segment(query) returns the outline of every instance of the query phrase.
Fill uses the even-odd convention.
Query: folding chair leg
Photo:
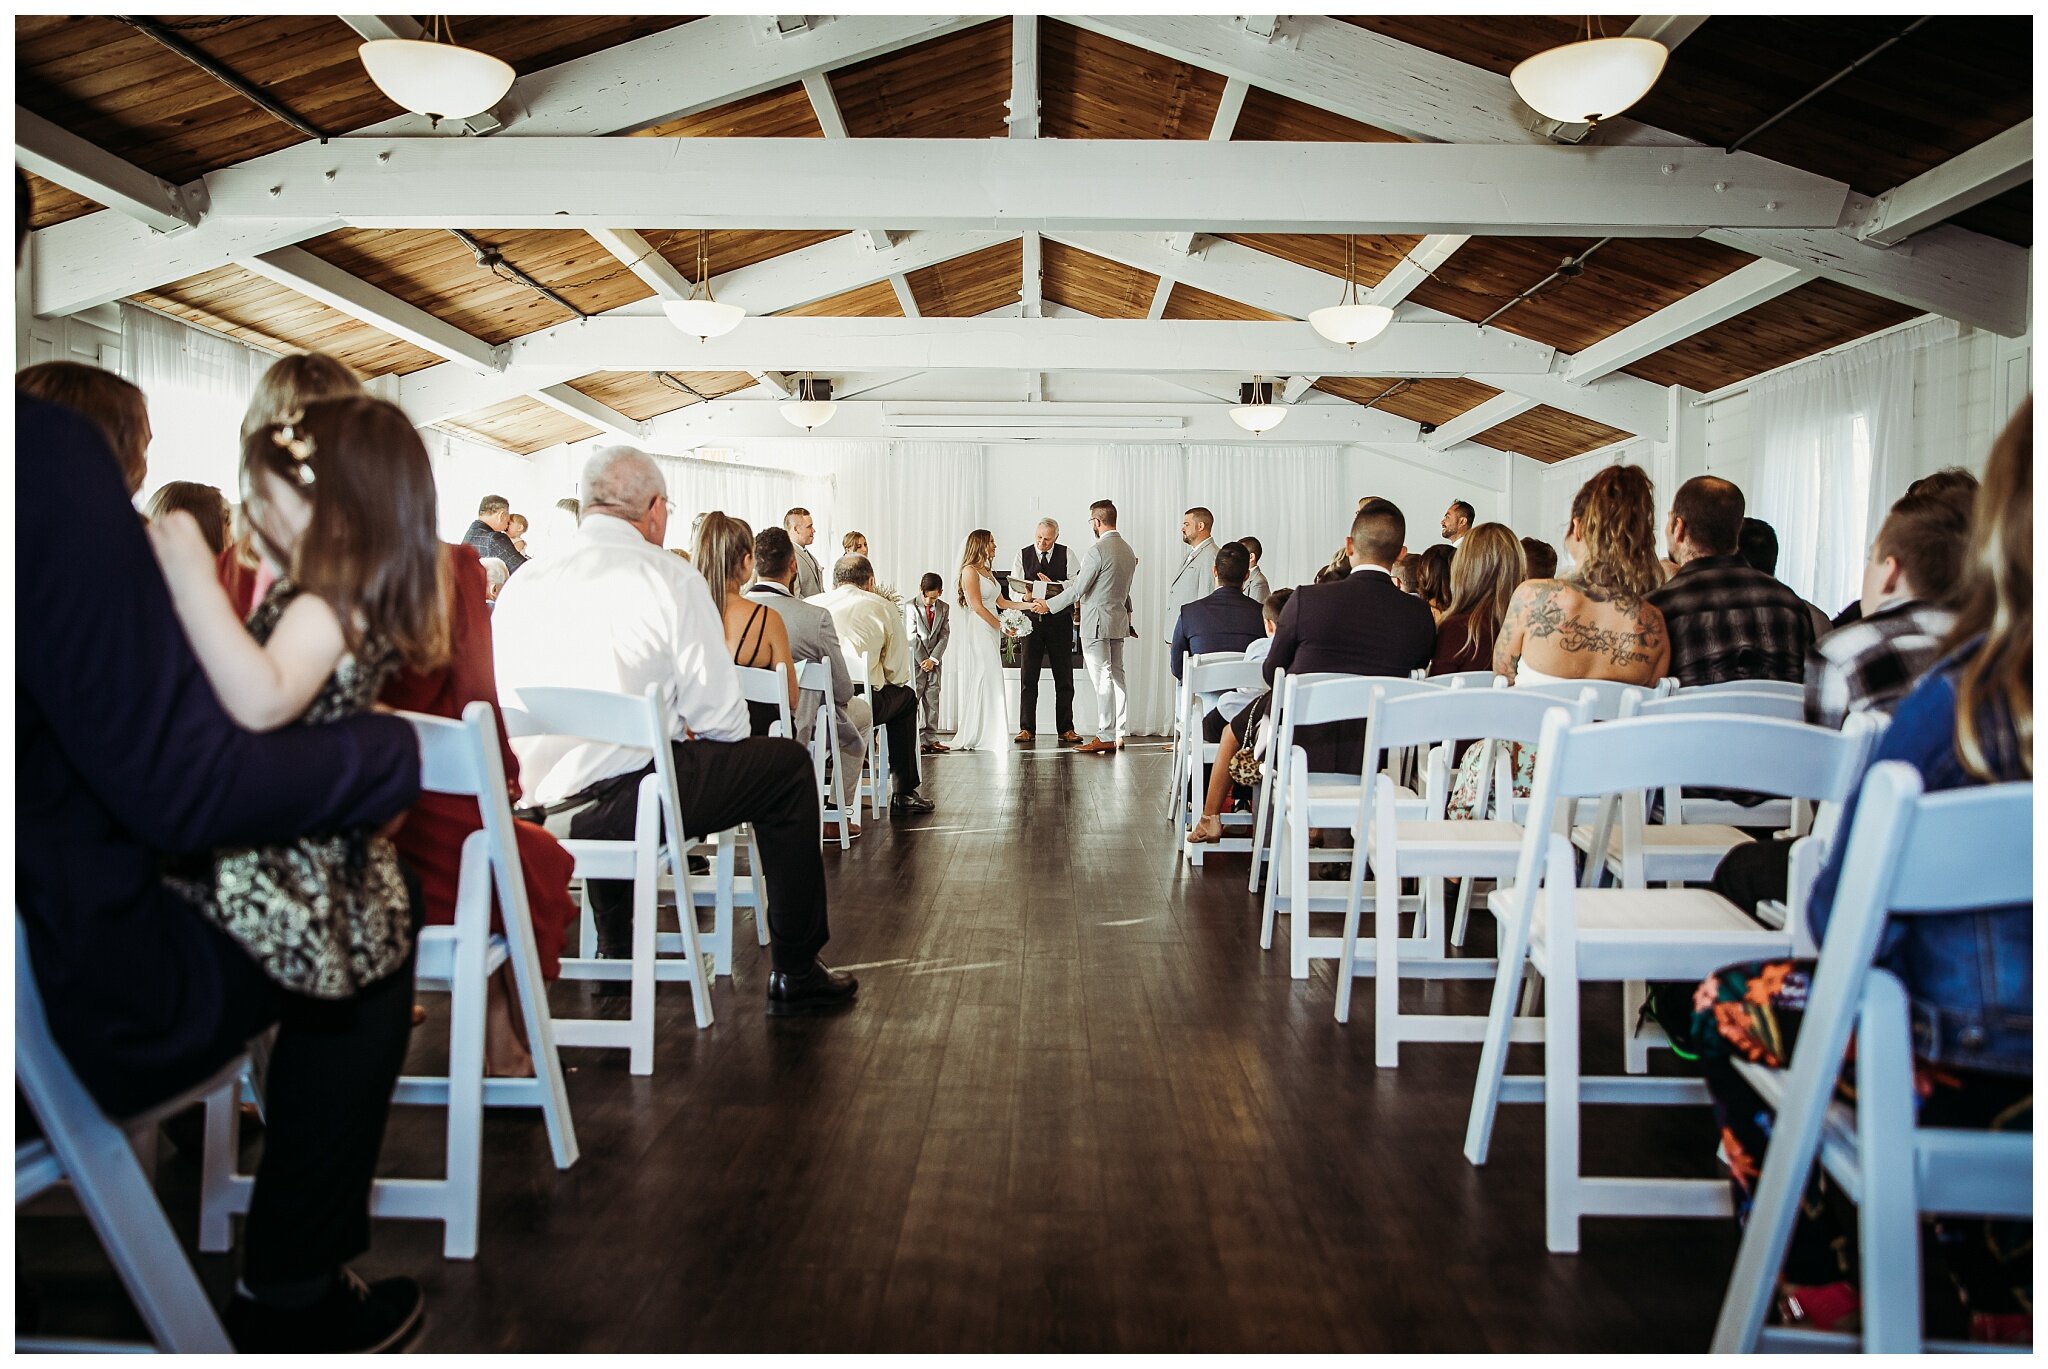
[[[1459,880],[1460,886],[1454,922],[1450,934],[1450,943],[1453,947],[1463,949],[1468,927],[1474,880],[1471,876],[1464,876]]]
[[[1289,848],[1291,889],[1290,896],[1290,971],[1292,979],[1305,980],[1309,977],[1310,965],[1308,942],[1310,928],[1309,829],[1305,823],[1291,824]]]
[[[1907,1091],[1868,1086],[1882,1079],[1911,1079],[1912,1060],[1905,1015],[1893,994],[1873,994],[1867,997],[1857,1036],[1858,1122],[1863,1144],[1859,1158],[1863,1179],[1858,1221],[1864,1287],[1863,1332],[1865,1354],[1922,1352],[1920,1221],[1918,1212],[1915,1121],[1912,1099]]]
[[[1399,997],[1401,984],[1398,954],[1399,938],[1400,882],[1396,863],[1390,857],[1383,868],[1374,868],[1375,882],[1375,1060],[1378,1067],[1396,1068],[1399,1062]],[[1394,843],[1388,840],[1387,847],[1390,852]]]
[[[1261,783],[1258,788],[1252,832],[1252,851],[1251,868],[1248,879],[1248,892],[1259,893],[1267,877],[1266,865],[1270,857],[1268,826],[1273,815],[1269,811],[1272,783]],[[1270,946],[1270,936],[1261,945]],[[1271,912],[1269,903],[1266,916],[1270,919]]]
[[[478,1241],[483,1102],[487,922],[477,935],[464,937],[457,945],[450,997],[450,1031],[445,1193],[443,1199],[444,1257],[469,1260],[476,1256]]]
[[[1355,861],[1348,884],[1343,943],[1339,964],[1334,1016],[1339,1023],[1349,1023],[1351,1003],[1354,994],[1358,931],[1362,915],[1364,873],[1361,861]],[[1378,904],[1377,892],[1382,886],[1376,882],[1375,910]],[[1376,866],[1373,873],[1377,882],[1380,874]]]
[[[1545,1010],[1544,1049],[1545,1184],[1547,1248],[1553,1253],[1577,1253],[1580,1245],[1581,1172],[1580,1151],[1580,1043],[1578,981],[1567,974],[1549,987]],[[1570,954],[1570,948],[1553,948],[1553,957]]]
[[[1485,1165],[1501,1094],[1516,999],[1523,980],[1528,946],[1527,917],[1523,915],[1499,921],[1500,944],[1495,983],[1463,1152],[1473,1165]]]
[[[643,842],[636,861],[636,877],[634,883],[630,986],[629,1072],[638,1076],[653,1073],[655,966],[658,904],[657,899],[656,852]],[[686,942],[694,925],[694,914],[682,919]],[[684,903],[687,887],[679,883],[677,889],[679,907]]]
[[[204,1138],[202,1160],[202,1188],[198,1249],[204,1253],[224,1253],[232,1249],[232,1220],[237,1207],[232,1185],[239,1159],[240,1105],[240,1078],[207,1096],[204,1106]]]
[[[767,896],[760,854],[753,830],[750,824],[745,830],[747,851],[749,862],[749,877],[753,899],[753,908],[758,946],[767,947],[770,942]]]
[[[1282,860],[1288,829],[1287,819],[1285,813],[1275,813],[1272,818],[1273,830],[1269,854],[1273,867],[1263,895],[1260,946],[1262,950],[1271,950],[1276,919],[1277,900],[1286,878]],[[1255,877],[1260,861],[1255,851]]]
[[[1622,1035],[1625,1051],[1625,1070],[1628,1074],[1640,1075],[1648,1073],[1649,1051],[1653,1042],[1640,1028],[1641,1015],[1648,998],[1646,981],[1628,980],[1623,983],[1622,1006]]]
[[[719,834],[714,860],[715,892],[712,949],[715,974],[728,976],[732,973],[734,924],[736,920],[735,872],[738,841],[736,831]],[[694,907],[690,915],[695,916]]]

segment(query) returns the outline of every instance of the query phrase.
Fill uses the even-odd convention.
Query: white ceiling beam
[[[787,398],[792,394],[794,388],[786,374],[778,371],[766,370],[752,370],[748,372],[760,388],[775,398]]]
[[[627,229],[601,229],[590,230],[590,235],[638,278],[663,298],[682,299],[689,294],[692,283],[638,232]]]
[[[590,398],[565,383],[533,390],[531,394],[534,399],[564,414],[590,424],[605,432],[629,442],[645,441],[649,432],[649,425],[629,418],[610,407]]]
[[[871,251],[849,234],[720,275],[712,279],[713,294],[758,316],[777,313],[989,247],[1007,239],[1001,233],[917,234],[909,235],[885,252]],[[402,378],[401,404],[421,427],[490,406],[535,387],[577,378],[596,368],[571,364],[540,375],[480,377],[453,366],[435,366]],[[659,317],[656,301],[638,301],[597,317]],[[678,359],[676,369],[698,369],[687,357]],[[772,362],[765,369],[788,369]]]
[[[499,349],[298,247],[287,247],[241,260],[238,264],[250,271],[366,323],[477,374],[493,374],[501,369]]]
[[[1288,379],[1281,395],[1281,402],[1290,405],[1297,403],[1309,392],[1321,377],[1317,375],[1298,375]]]
[[[1507,77],[1322,16],[1294,16],[1285,27],[1292,46],[1252,42],[1224,16],[1070,16],[1080,26],[1360,121],[1414,137],[1455,142],[1529,143],[1543,138],[1538,117],[1521,105]],[[2029,250],[1949,226],[1927,230],[1915,239],[1911,254],[1890,253],[1832,225],[1813,229],[1714,228],[1702,235],[1720,244],[1812,271],[1834,282],[2013,337],[2025,334],[2030,287]],[[1687,147],[1695,142],[1621,117],[1601,125],[1599,145]],[[1840,223],[1858,224],[1869,216],[1870,200],[1852,194]],[[1724,159],[1731,172],[1743,167],[1753,154],[1735,153]]]
[[[1173,276],[1161,274],[1146,315],[1147,320],[1158,320],[1162,318],[1176,284]]]
[[[1243,80],[1228,79],[1207,136],[1210,142],[1227,142],[1231,140],[1249,88]],[[1170,251],[1184,256],[1191,251],[1196,234],[1192,231],[1174,233],[1168,236],[1167,245]]]
[[[1757,260],[1590,346],[1572,357],[1564,372],[1565,379],[1578,384],[1595,380],[1762,304],[1815,278],[1808,272],[1773,261]]]
[[[1432,450],[1441,451],[1529,411],[1537,406],[1537,401],[1508,391],[1496,396],[1436,426],[1435,431],[1423,437],[1423,443]]]
[[[1205,372],[1349,375],[1460,376],[1476,372],[1547,373],[1553,350],[1498,332],[1476,335],[1469,325],[1397,321],[1375,343],[1351,353],[1331,345],[1299,323],[1056,319],[746,318],[730,333],[704,341],[689,337],[660,317],[611,316],[549,328],[507,344],[507,374],[517,380],[524,369],[580,368],[574,373],[679,369],[743,371],[765,367],[825,373],[879,369],[1085,371]]]
[[[156,233],[166,233],[189,228],[199,222],[203,198],[195,205],[187,192],[18,105],[15,114],[15,142],[17,166],[92,200]]]
[[[827,140],[845,140],[849,134],[828,77],[822,71],[805,74],[802,80],[803,88]],[[890,247],[891,239],[888,229],[869,228],[857,230],[865,243],[878,251]]]
[[[1044,313],[1042,235],[1035,231],[1027,231],[1022,236],[1021,250],[1022,261],[1020,295],[1021,315],[1026,318],[1040,317]]]
[[[1469,378],[1529,401],[1531,405],[1543,405],[1642,437],[1662,442],[1668,430],[1667,387],[1618,373],[1583,385],[1568,382],[1556,371],[1538,374],[1472,371]],[[1569,363],[1569,357],[1559,356],[1559,366]]]
[[[1857,235],[1867,241],[1892,247],[1912,236],[2031,179],[2032,131],[2030,118],[1878,197],[1871,217],[1857,229]]]
[[[1434,234],[1426,236],[1369,291],[1370,302],[1390,307],[1399,305],[1469,241],[1469,235]]]
[[[905,318],[915,319],[922,316],[922,311],[906,277],[900,273],[889,276],[889,282]]]
[[[634,130],[729,103],[800,79],[809,73],[858,62],[982,21],[980,16],[936,15],[895,16],[865,15],[821,16],[817,27],[766,47],[756,39],[749,16],[717,14],[520,77],[495,110],[508,126],[500,139],[533,136],[597,136]],[[217,226],[204,218],[195,231],[164,237],[112,209],[37,231],[33,275],[34,310],[41,316],[65,315],[225,265],[238,257],[286,246],[343,226],[339,219],[319,217],[290,222]],[[407,114],[373,125],[327,147],[366,137],[453,137],[460,131],[446,120],[436,129],[422,116]],[[289,149],[239,164],[260,179],[265,168],[284,166]]]
[[[1006,103],[1008,137],[1015,139],[1035,139],[1040,136],[1041,108],[1039,89],[1039,20],[1036,14],[1023,13],[1012,16],[1012,35],[1010,95]]]
[[[424,32],[417,20],[409,16],[344,16],[338,18],[367,42],[390,39],[420,40]],[[473,135],[487,135],[499,131],[504,125],[488,111],[464,119],[449,121]]]
[[[1849,195],[1845,183],[1711,149],[1465,145],[1076,140],[636,138],[497,139],[351,139],[288,148],[262,169],[231,168],[206,177],[212,215],[248,218],[337,216],[357,227],[577,228],[610,227],[785,229],[828,227],[963,229],[982,227],[1159,230],[1197,222],[1215,232],[1504,233],[1559,235],[1691,236],[1708,227],[1834,226]]]

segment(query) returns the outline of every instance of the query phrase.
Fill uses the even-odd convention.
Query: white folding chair
[[[1181,675],[1176,685],[1175,723],[1172,739],[1173,772],[1170,792],[1177,796],[1184,793],[1192,748],[1187,721],[1199,690],[1194,679],[1196,665],[1213,662],[1242,662],[1244,652],[1189,653],[1183,658]],[[1169,808],[1168,821],[1177,827],[1183,838],[1192,821],[1182,806],[1177,802]],[[1199,740],[1200,732],[1198,727],[1192,736]]]
[[[1493,977],[1496,963],[1489,958],[1451,958],[1445,944],[1444,879],[1503,879],[1513,874],[1523,843],[1522,824],[1498,819],[1447,819],[1451,755],[1458,742],[1489,738],[1535,745],[1549,713],[1560,706],[1556,699],[1519,690],[1454,688],[1389,700],[1376,689],[1368,728],[1358,828],[1368,829],[1373,889],[1373,936],[1359,938],[1366,861],[1355,859],[1339,967],[1335,1017],[1348,1022],[1355,975],[1374,975],[1376,1064],[1397,1067],[1400,1042],[1471,1042],[1483,1039],[1486,1017],[1401,1012],[1400,979]],[[1410,746],[1432,747],[1423,815],[1401,821],[1392,787],[1372,780],[1387,755]],[[1409,877],[1423,882],[1427,934],[1401,937],[1395,893]],[[1567,707],[1574,724],[1588,721],[1593,701],[1591,690]],[[1535,1039],[1533,1022],[1517,1028],[1521,1039]]]
[[[886,754],[878,744],[885,729],[881,722],[871,721],[865,732],[861,773],[853,794],[857,812],[860,799],[866,799],[871,817],[878,818],[884,815],[889,800],[890,776]],[[851,653],[846,656],[847,665],[853,676],[856,692],[867,696],[872,706],[874,692],[870,684],[869,659],[865,653]]]
[[[707,848],[712,873],[711,888],[700,885],[693,890],[693,906],[713,909],[713,928],[707,939],[715,976],[732,974],[735,929],[739,907],[749,907],[755,920],[758,944],[765,946],[769,942],[765,887],[758,849],[750,826],[743,824],[733,829],[709,834],[689,843],[692,850]],[[789,739],[796,737],[794,714],[788,695],[788,667],[779,664],[772,669],[737,667],[743,699],[750,703],[763,703],[775,708],[778,716],[767,735]],[[657,955],[684,953],[678,934],[662,933],[657,937]],[[747,883],[739,886],[736,856],[743,850],[747,858]],[[662,879],[663,891],[672,889],[669,879]],[[665,964],[657,958],[658,978]]]
[[[458,721],[405,713],[420,742],[422,791],[477,798],[484,826],[462,845],[454,925],[423,927],[418,935],[417,988],[450,994],[449,1066],[445,1076],[404,1076],[396,1084],[394,1103],[446,1107],[445,1174],[441,1179],[377,1178],[371,1190],[371,1214],[376,1217],[442,1221],[446,1258],[474,1259],[478,1241],[483,1110],[487,1107],[540,1108],[557,1168],[569,1169],[580,1154],[535,941],[492,707],[475,700]],[[238,1095],[224,1091],[208,1099],[199,1248],[216,1253],[230,1249],[232,1215],[247,1211],[254,1179],[236,1172],[239,1143]],[[485,1006],[489,976],[509,963],[536,1072],[532,1078],[486,1078],[484,1071]],[[491,933],[493,890],[507,931]]]
[[[822,661],[798,662],[798,677],[801,708],[815,708],[808,743],[814,776],[820,795],[820,841],[829,843],[832,839],[824,835],[825,824],[830,823],[838,827],[837,843],[842,851],[849,847],[854,816],[847,811],[837,749],[837,715],[829,663]],[[812,695],[818,696],[820,703],[812,704]]]
[[[1683,686],[1674,678],[1666,677],[1670,688],[1666,692],[1693,695],[1720,693],[1767,693],[1804,701],[1804,687],[1801,682],[1764,679],[1740,679],[1705,685]]]
[[[1931,1128],[1916,1124],[1908,1001],[1899,980],[1876,965],[1887,920],[1963,914],[2032,900],[2033,786],[2017,783],[1925,795],[1919,774],[1903,762],[1883,762],[1867,775],[1842,865],[1842,878],[1788,1070],[1779,1071],[1737,1059],[1734,1066],[1776,1112],[1770,1142],[1712,1344],[1714,1352],[1817,1350],[1912,1354],[1927,1349],[1977,1350],[1977,1345],[1928,1345],[1923,1341],[1919,1223],[1922,1213],[2032,1220],[2032,1134]],[[1765,1330],[1762,1325],[1795,1222],[1808,1173],[1816,1158],[1858,1208],[1863,1298],[1860,1334]],[[1855,1103],[1837,1102],[1834,1090],[1854,1035]]]
[[[1719,895],[1704,889],[1578,889],[1567,825],[1573,801],[1675,783],[1733,787],[1838,801],[1850,791],[1865,761],[1867,737],[1776,720],[1721,716],[1643,718],[1575,726],[1560,709],[1547,719],[1540,739],[1531,811],[1513,887],[1496,890],[1488,900],[1502,930],[1498,970],[1464,1150],[1473,1164],[1484,1164],[1499,1103],[1541,1101],[1545,1107],[1546,1241],[1553,1253],[1578,1250],[1580,1221],[1585,1216],[1707,1216],[1730,1211],[1726,1183],[1710,1180],[1587,1177],[1580,1171],[1580,1103],[1691,1104],[1707,1101],[1703,1083],[1692,1079],[1581,1076],[1579,987],[1588,982],[1699,981],[1726,964],[1788,956],[1792,935],[1754,921]],[[1517,995],[1527,968],[1543,977],[1543,1075],[1506,1077],[1506,1058]]]
[[[1313,859],[1323,862],[1349,862],[1366,835],[1359,823],[1361,780],[1357,773],[1310,773],[1306,751],[1293,743],[1298,727],[1368,719],[1375,697],[1386,699],[1443,691],[1431,681],[1401,678],[1319,674],[1291,677],[1285,681],[1287,692],[1273,754],[1280,778],[1274,800],[1273,837],[1274,878],[1266,893],[1262,914],[1261,949],[1270,949],[1278,913],[1288,913],[1290,932],[1290,972],[1293,978],[1307,979],[1312,959],[1333,959],[1342,954],[1342,935],[1314,936],[1311,931],[1311,912],[1344,912],[1349,905],[1349,881],[1310,881],[1310,833],[1316,828],[1345,830],[1352,836],[1352,846],[1316,849]],[[1422,816],[1422,801],[1414,790],[1380,777],[1393,791],[1398,810],[1404,818]],[[1419,895],[1402,899],[1403,911],[1422,911]]]
[[[1474,671],[1456,672],[1427,677],[1439,685],[1449,688],[1491,689],[1498,678],[1491,670],[1478,670]]]
[[[170,1353],[233,1353],[233,1349],[212,1304],[165,1215],[129,1136],[151,1133],[161,1120],[204,1097],[231,1092],[247,1057],[230,1062],[211,1079],[121,1123],[107,1116],[87,1091],[51,1034],[29,952],[25,929],[17,913],[14,999],[17,1084],[43,1133],[42,1139],[16,1142],[16,1209],[56,1185],[68,1183],[158,1349]],[[120,1349],[102,1342],[37,1337],[16,1339],[16,1352]]]
[[[697,1026],[710,1027],[715,1019],[694,916],[679,918],[680,959],[656,965],[658,940],[657,916],[661,858],[665,851],[678,907],[694,907],[679,796],[661,686],[656,683],[639,697],[592,690],[536,686],[517,691],[517,702],[501,709],[505,727],[512,738],[555,736],[652,752],[653,770],[638,786],[634,835],[627,839],[563,838],[562,843],[574,859],[576,878],[633,881],[632,953],[627,961],[595,958],[595,935],[585,892],[581,955],[562,959],[562,978],[631,981],[630,1010],[626,1020],[556,1018],[556,1041],[564,1047],[627,1048],[630,1073],[652,1073],[656,977],[690,982]]]
[[[1245,662],[1240,654],[1218,653],[1189,659],[1183,664],[1182,719],[1177,745],[1184,749],[1186,759],[1181,771],[1174,806],[1184,856],[1191,865],[1202,866],[1204,854],[1251,851],[1251,814],[1228,812],[1220,816],[1226,830],[1241,829],[1240,835],[1227,835],[1213,843],[1197,843],[1189,839],[1192,827],[1200,818],[1206,795],[1204,767],[1218,759],[1221,744],[1204,740],[1204,697],[1216,697],[1233,690],[1264,688],[1260,662]]]

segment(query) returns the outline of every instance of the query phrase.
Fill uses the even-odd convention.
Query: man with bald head
[[[770,1015],[823,1011],[850,1004],[857,986],[851,976],[827,969],[817,957],[828,936],[825,884],[818,842],[818,795],[806,749],[790,739],[749,736],[749,718],[718,611],[698,570],[663,549],[672,510],[660,468],[638,448],[615,446],[596,451],[582,470],[582,520],[565,547],[512,580],[495,604],[492,632],[500,698],[518,707],[522,689],[569,686],[637,697],[658,686],[674,760],[683,826],[692,838],[751,823],[765,870],[773,966],[766,988]],[[654,769],[649,751],[551,736],[516,740],[524,800],[542,809],[549,827],[570,838],[623,839],[633,834],[639,782]],[[601,958],[627,958],[632,941],[632,884],[626,880],[588,881]]]
[[[1739,487],[1717,476],[1697,476],[1685,482],[1674,496],[1666,530],[1669,553],[1679,569],[1664,585],[1646,596],[1664,615],[1671,646],[1671,672],[1684,687],[1747,679],[1801,682],[1814,631],[1806,603],[1783,582],[1750,566],[1739,554],[1745,502]]]

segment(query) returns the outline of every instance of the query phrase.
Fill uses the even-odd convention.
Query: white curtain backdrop
[[[667,478],[670,496],[676,506],[666,541],[671,548],[691,549],[693,523],[698,515],[717,510],[746,521],[756,532],[780,525],[785,512],[793,506],[817,509],[829,501],[830,481],[800,470],[661,456],[656,458]]]
[[[437,500],[437,533],[444,542],[459,543],[476,515],[480,500],[487,495],[504,496],[528,521],[528,552],[538,554],[557,541],[560,535],[552,517],[554,501],[573,493],[573,478],[564,480],[558,468],[540,457],[526,458],[438,429],[418,429],[433,469]]]
[[[1165,646],[1165,596],[1170,579],[1187,554],[1179,533],[1181,512],[1190,505],[1185,499],[1186,465],[1177,446],[1150,444],[1119,444],[1107,448],[1103,464],[1108,496],[1119,508],[1119,530],[1139,559],[1132,584],[1133,620],[1137,635],[1125,644],[1129,730],[1136,735],[1160,735],[1169,731],[1174,707],[1174,689]]]
[[[1889,506],[1912,480],[1923,444],[1955,451],[1955,461],[1965,457],[1966,407],[1956,395],[1965,384],[1963,349],[1950,345],[1959,334],[1953,321],[1934,320],[1757,382],[1750,390],[1754,490],[1750,492],[1751,515],[1772,523],[1780,539],[1779,577],[1803,596],[1833,612],[1857,595],[1870,541]],[[1916,412],[1934,422],[1916,423]]]
[[[148,471],[140,496],[143,502],[162,485],[179,479],[217,486],[230,501],[239,502],[239,426],[256,381],[274,357],[134,305],[122,305],[123,359],[128,379],[145,392],[153,431]]]
[[[1263,546],[1261,567],[1274,589],[1308,583],[1345,537],[1355,497],[1346,497],[1343,484],[1344,452],[1338,445],[1277,447],[1237,445],[1187,445],[1182,509],[1200,504],[1216,514],[1215,535],[1219,544],[1252,534]]]

